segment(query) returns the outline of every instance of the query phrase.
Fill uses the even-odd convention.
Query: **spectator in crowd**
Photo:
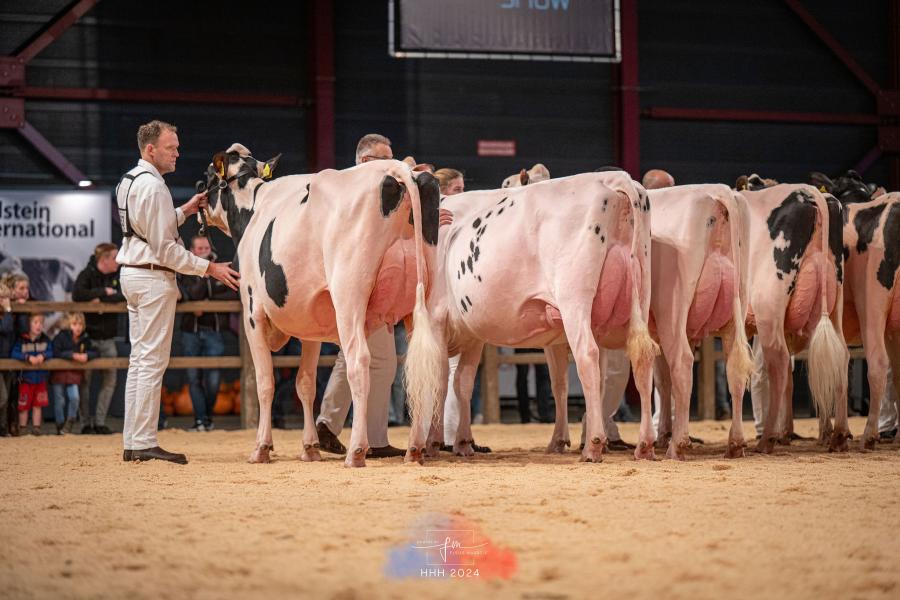
[[[370,333],[367,341],[370,352],[370,391],[368,399],[368,439],[371,446],[367,458],[379,458],[404,455],[404,450],[391,446],[388,441],[388,418],[391,389],[397,370],[397,356],[393,335],[384,326]],[[316,427],[322,451],[340,454],[346,453],[346,448],[337,437],[343,428],[352,401],[343,352],[339,352],[325,392]],[[378,134],[367,134],[360,139],[356,152],[356,165],[374,160],[393,159],[390,139]]]
[[[49,405],[47,384],[49,372],[45,370],[27,370],[21,372],[20,376],[18,397],[19,425],[20,430],[28,424],[28,411],[32,412],[32,425],[29,433],[35,435],[41,435],[42,408]],[[28,315],[29,330],[20,336],[12,350],[11,358],[25,362],[31,365],[39,365],[53,357],[53,348],[50,340],[44,332],[44,315],[39,313]]]
[[[11,308],[11,290],[7,283],[7,277],[3,275],[0,279],[0,325],[0,359],[8,359],[15,341],[15,320]],[[8,437],[8,408],[12,382],[8,371],[0,371],[0,437]]]
[[[21,334],[28,330],[28,313],[8,313],[13,303],[21,304],[27,302],[30,297],[30,280],[24,273],[18,272],[4,274],[2,285],[5,291],[4,295],[8,294],[8,302],[4,304],[4,316],[0,331],[0,358],[9,358],[13,347]],[[19,429],[18,410],[15,402],[9,402],[10,398],[17,398],[18,381],[13,372],[3,370],[0,374],[0,405],[3,405],[3,410],[0,414],[0,436],[8,434],[19,435]]]
[[[120,290],[119,267],[115,259],[118,249],[116,245],[111,243],[102,243],[97,245],[87,265],[77,276],[72,293],[73,300],[79,302],[110,303],[124,302],[125,299]],[[103,377],[97,400],[95,416],[91,419],[91,384],[95,371],[91,370],[85,371],[79,394],[80,398],[81,434],[108,434],[113,433],[105,423],[108,410],[117,383],[117,370],[113,368],[97,372]],[[114,313],[90,313],[85,317],[86,331],[98,356],[105,358],[115,358],[117,354],[115,338],[118,334],[118,315]]]
[[[50,387],[54,405],[54,412],[57,434],[61,435],[70,433],[74,424],[79,405],[80,386],[85,378],[85,370],[54,370],[50,377]],[[67,313],[63,327],[53,340],[53,357],[84,363],[99,356],[86,332],[85,316],[82,312]]]
[[[228,315],[224,313],[212,313],[195,312],[183,314],[181,322],[181,335],[183,351],[186,356],[200,356],[211,357],[224,355],[225,341],[223,333],[228,327]],[[214,427],[212,415],[220,385],[221,375],[220,370],[215,368],[202,369],[190,368],[186,370],[195,422],[189,430],[195,432],[211,431]],[[220,281],[203,276],[179,274],[178,278],[182,299],[186,301],[217,300],[237,300],[237,294]],[[206,236],[198,235],[191,240],[191,251],[195,256],[213,261],[217,259]]]

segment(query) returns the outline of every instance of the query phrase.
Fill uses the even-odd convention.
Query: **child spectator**
[[[30,432],[34,435],[41,435],[40,429],[41,423],[41,409],[49,404],[47,387],[48,371],[44,370],[33,370],[20,373],[18,404],[20,430],[26,426],[28,421],[28,411],[32,410],[32,425]],[[24,361],[32,365],[39,365],[53,357],[53,350],[50,340],[43,331],[44,323],[44,314],[30,314],[28,321],[29,328],[17,341],[11,353],[11,358]]]
[[[79,387],[84,380],[85,371],[80,370],[56,370],[50,377],[51,391],[53,399],[56,426],[58,435],[70,433],[74,424],[80,402]],[[82,312],[67,313],[64,327],[53,340],[53,355],[57,358],[67,359],[82,363],[98,357],[98,352],[94,349],[90,338],[85,329],[85,317]]]
[[[8,293],[8,300],[1,303],[5,312],[0,325],[0,358],[10,358],[12,349],[21,334],[28,330],[28,313],[13,313],[9,312],[12,303],[22,304],[26,302],[30,296],[29,278],[21,272],[6,273],[2,279],[3,292]],[[0,375],[0,405],[4,410],[0,415],[0,436],[19,434],[18,424],[17,407],[15,402],[8,402],[9,399],[17,397],[17,374],[10,371],[2,371]]]

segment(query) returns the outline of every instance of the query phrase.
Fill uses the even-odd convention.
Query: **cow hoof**
[[[653,443],[649,442],[639,442],[634,451],[634,458],[637,460],[656,460],[656,457]]]
[[[776,441],[777,445],[786,446],[790,446],[792,443],[793,437],[791,433],[786,433],[778,437]]]
[[[304,447],[300,455],[300,459],[305,462],[312,462],[321,461],[322,459],[319,448],[319,443],[313,444],[304,444]]]
[[[663,450],[667,449],[672,436],[672,432],[667,432],[660,434],[655,442],[655,448]]]
[[[830,442],[828,446],[828,452],[848,452],[849,448],[848,441],[851,437],[848,432],[839,432],[836,431],[832,432]]]
[[[861,450],[866,451],[874,451],[878,440],[878,436],[863,437]]]
[[[602,462],[602,454],[604,453],[606,445],[606,441],[602,440],[598,437],[594,437],[589,444],[586,444],[582,451],[581,458],[580,457],[581,462],[587,462],[598,463]]]
[[[408,448],[408,449],[404,457],[404,464],[413,464],[424,465],[424,454],[423,449],[412,446]]]
[[[565,454],[567,450],[571,445],[570,440],[566,439],[559,439],[555,440],[551,440],[546,450],[547,453],[554,453]]]
[[[249,463],[267,463],[271,462],[270,457],[270,451],[273,448],[269,445],[263,444],[258,446],[250,456],[248,460]]]
[[[774,451],[775,441],[776,441],[774,437],[769,438],[761,438],[757,444],[755,451],[759,453],[766,454],[770,454]]]
[[[724,456],[727,459],[734,459],[743,458],[745,455],[744,450],[745,444],[743,441],[739,442],[735,441],[730,441],[726,449]]]
[[[670,443],[665,456],[669,459],[679,461],[685,461],[686,459],[684,449],[673,443]]]
[[[438,440],[437,442],[433,442],[427,446],[425,452],[427,457],[432,458],[437,458],[439,455],[440,449],[442,445]]]
[[[474,440],[460,440],[454,444],[453,450],[455,455],[462,457],[472,457],[475,453],[472,447]]]
[[[366,448],[359,447],[346,455],[344,466],[348,468],[359,468],[367,466],[365,460]]]

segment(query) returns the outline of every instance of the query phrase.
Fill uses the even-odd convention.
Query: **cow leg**
[[[671,398],[672,387],[671,378],[671,373],[663,352],[656,358],[655,365],[655,375],[659,399],[657,431],[657,435],[655,446],[661,449],[666,448],[672,435]]]
[[[632,363],[632,372],[641,400],[641,415],[639,437],[634,453],[635,459],[642,459],[655,460],[654,443],[654,435],[652,423],[653,367],[655,359]]]
[[[783,339],[776,337],[767,340],[761,336],[763,354],[769,381],[769,405],[761,437],[757,446],[757,451],[768,454],[772,452],[777,439],[777,425],[784,401],[788,378],[790,371],[790,356]]]
[[[885,319],[879,319],[871,320],[866,324],[865,315],[861,315],[861,329],[868,367],[868,378],[870,390],[870,398],[869,413],[861,443],[861,450],[873,450],[879,438],[878,429],[878,418],[886,386],[889,361],[885,339]]]
[[[671,387],[671,394],[674,406],[674,431],[667,450],[667,458],[679,460],[685,460],[685,451],[691,447],[688,426],[690,414],[690,399],[692,382],[693,352],[686,336],[680,336],[671,340],[665,351],[667,361],[670,367]]]
[[[544,351],[547,361],[556,411],[554,432],[546,451],[550,453],[565,453],[567,448],[571,446],[568,423],[568,347],[565,343],[545,347]]]
[[[321,460],[318,437],[315,426],[314,405],[316,393],[316,376],[318,360],[320,354],[321,342],[303,341],[301,348],[300,366],[296,378],[296,389],[302,405],[304,415],[303,442],[300,455],[300,459],[308,462]]]
[[[575,358],[578,375],[583,387],[586,404],[586,418],[584,426],[587,432],[585,445],[582,451],[580,461],[585,462],[602,462],[602,455],[608,443],[602,406],[605,384],[601,364],[605,366],[605,350],[598,345],[590,328],[590,305],[577,310],[572,310],[561,300],[560,308],[566,336]]]
[[[793,376],[793,361],[791,361],[786,380],[786,387],[784,399],[783,409],[780,414],[779,427],[778,444],[787,446],[791,444],[793,435],[793,391],[794,387]]]
[[[742,401],[749,373],[747,369],[752,370],[752,363],[745,365],[737,364],[742,354],[737,351],[733,327],[722,335],[723,344],[726,360],[726,373],[729,391],[732,401],[732,420],[727,448],[725,454],[725,458],[740,458],[744,456],[745,441],[742,428]]]
[[[459,411],[459,401],[454,390],[451,396],[448,391],[453,384],[449,378],[455,378],[460,356],[449,357],[446,368],[441,374],[441,380],[444,384],[443,390],[439,393],[435,403],[435,414],[432,420],[425,446],[425,454],[431,458],[437,458],[445,439],[445,416],[448,409],[448,403],[453,403],[452,411]],[[458,430],[458,414],[457,416],[457,432]],[[455,362],[455,366],[450,363]]]
[[[483,341],[473,341],[461,347],[460,357],[454,382],[454,390],[459,402],[459,423],[454,444],[454,454],[465,457],[470,457],[474,455],[474,450],[472,446],[474,442],[471,427],[471,398],[474,387],[474,382],[483,348]]]
[[[250,324],[250,312],[245,311],[244,327],[254,366],[259,404],[259,419],[256,443],[256,447],[250,456],[248,462],[253,463],[270,463],[270,451],[274,450],[272,438],[271,413],[274,391],[274,377],[272,355],[266,340],[266,329],[271,327],[266,316],[260,310],[252,318],[254,325]]]

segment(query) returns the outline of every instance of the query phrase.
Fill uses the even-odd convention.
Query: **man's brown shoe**
[[[141,450],[132,450],[132,460],[137,461],[160,460],[181,464],[187,464],[188,460],[184,454],[180,454],[168,452],[158,446],[152,448]]]
[[[132,455],[132,450],[127,449],[123,451],[123,461],[128,462],[132,461],[133,460]]]
[[[346,448],[334,434],[330,431],[325,423],[321,422],[316,425],[316,430],[319,440],[319,444],[320,450],[336,454],[346,454]]]
[[[389,445],[378,448],[369,448],[365,458],[385,458],[401,456],[405,455],[406,451]]]
[[[635,445],[628,443],[623,440],[619,439],[620,440],[610,440],[608,443],[607,448],[612,451],[628,451],[633,450],[637,447]]]

